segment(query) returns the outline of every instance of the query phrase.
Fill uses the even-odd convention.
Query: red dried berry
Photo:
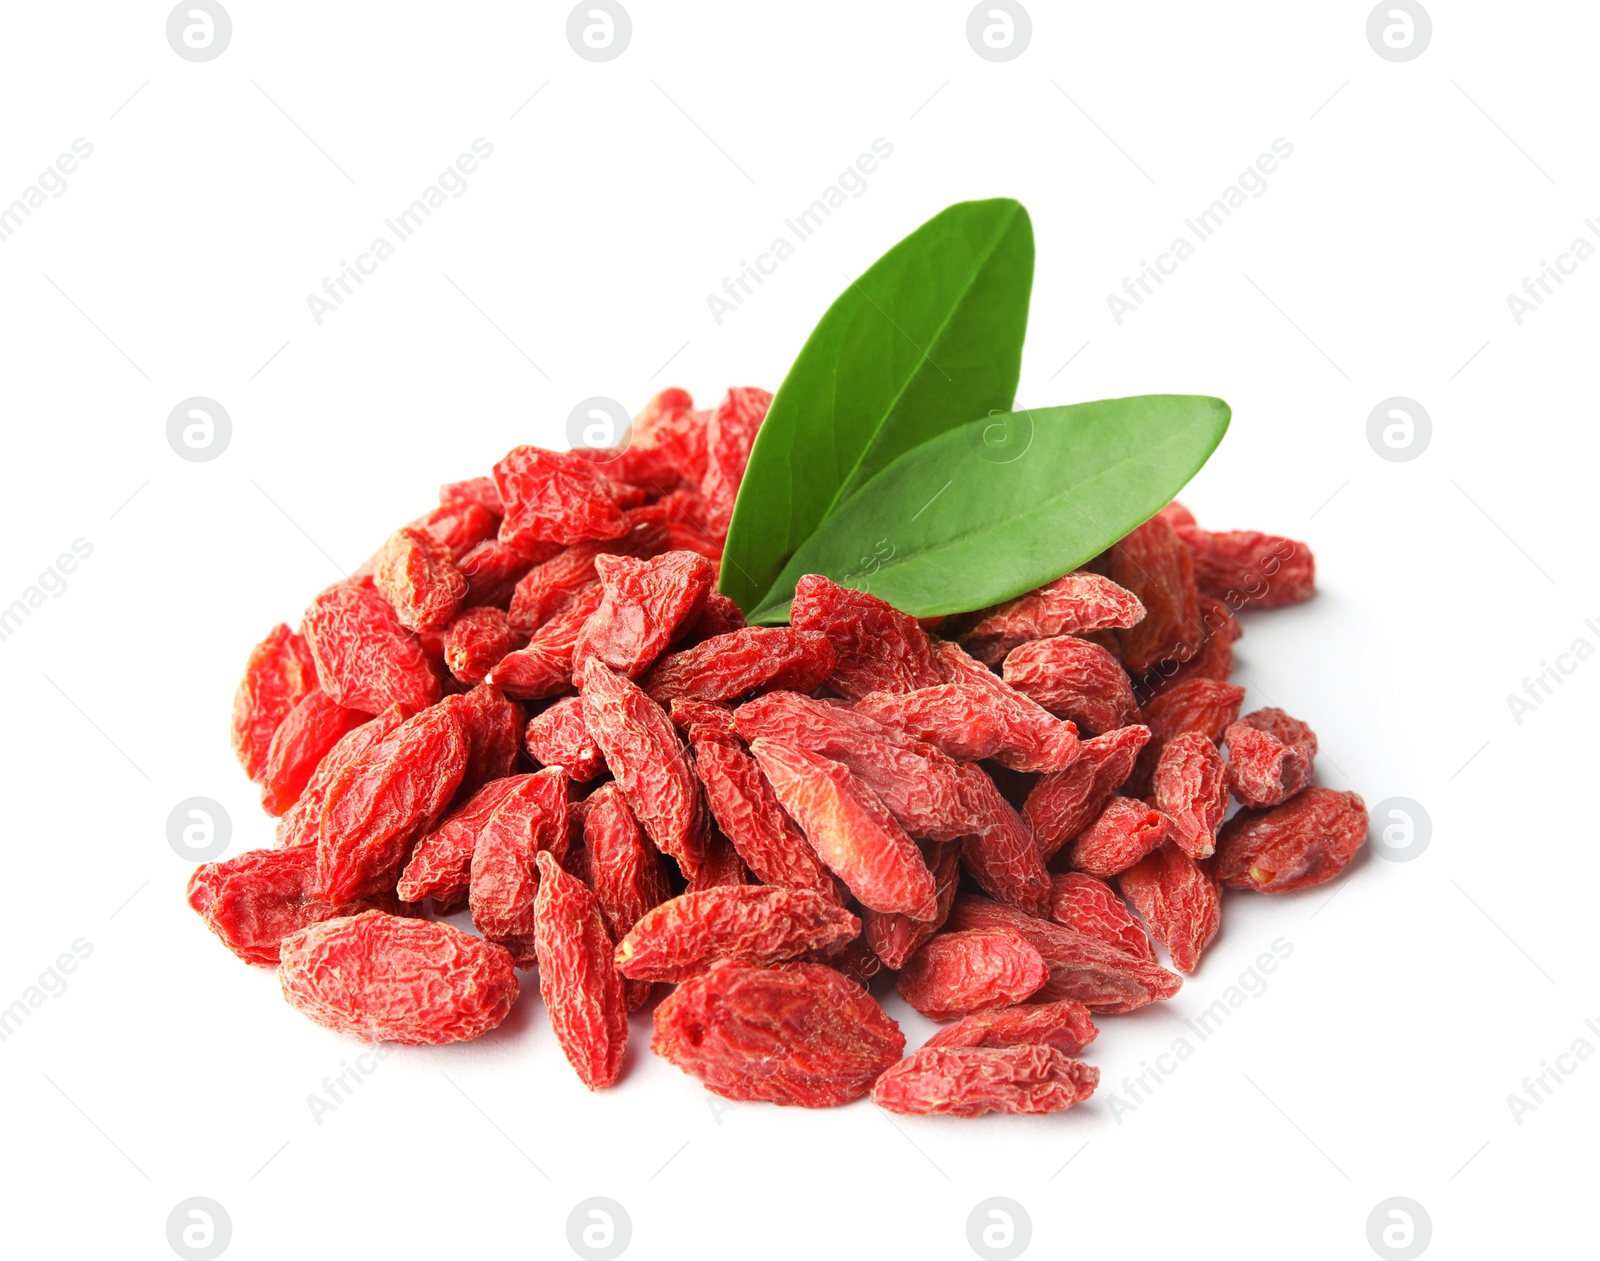
[[[452,560],[460,558],[480,544],[496,537],[501,512],[469,500],[459,500],[444,503],[410,524],[410,528],[421,530],[434,542],[448,549]]]
[[[432,707],[409,719],[338,773],[329,787],[323,805],[318,838],[318,893],[328,900],[344,901],[395,888],[409,843],[440,817],[461,783],[467,764],[467,741],[457,721],[442,707]]]
[[[963,638],[965,649],[985,665],[996,666],[1015,648],[1033,640],[1064,635],[1079,636],[1095,630],[1134,627],[1143,619],[1146,611],[1136,595],[1102,575],[1079,570],[989,610]]]
[[[648,842],[617,784],[608,782],[583,803],[584,852],[588,855],[588,881],[605,916],[607,929],[613,940],[622,940],[644,914],[671,896],[667,876],[659,854]],[[653,987],[649,982],[626,981],[624,987],[628,1010],[635,1010],[647,1001]]]
[[[555,1034],[569,1062],[590,1090],[612,1085],[619,1076],[628,1038],[627,1009],[622,979],[611,962],[614,948],[604,924],[601,909],[592,891],[563,870],[550,851],[540,851],[537,861],[539,881],[535,912],[540,988]]]
[[[725,635],[745,628],[747,624],[741,611],[735,602],[713,589],[707,593],[704,605],[699,614],[677,641],[677,647],[685,649],[721,635]]]
[[[292,806],[280,818],[276,835],[277,844],[286,847],[316,844],[320,826],[322,807],[328,789],[339,772],[388,735],[405,719],[398,706],[391,706],[388,710],[348,732],[322,757],[312,775]]]
[[[302,628],[323,691],[344,706],[374,715],[396,703],[409,716],[436,702],[440,695],[439,681],[418,639],[401,625],[388,601],[375,590],[343,584],[332,587],[318,595],[306,612]]]
[[[1109,651],[1092,642],[1068,636],[1057,636],[1023,644],[1005,657],[1004,681],[1057,717],[1072,721],[1081,732],[1094,736],[1138,721],[1139,713],[1130,679],[1120,663]]]
[[[1056,923],[1100,940],[1138,959],[1155,962],[1155,954],[1148,935],[1133,917],[1122,900],[1110,886],[1098,878],[1079,872],[1058,874],[1052,880],[1052,900],[1049,918]]]
[[[1029,915],[1001,903],[966,893],[957,895],[948,923],[953,930],[1003,927],[1016,929],[1039,951],[1049,969],[1049,979],[1036,995],[1041,1002],[1072,998],[1095,1012],[1125,1012],[1172,997],[1181,986],[1181,978],[1151,962],[1133,956],[1097,938]]]
[[[582,590],[572,605],[535,631],[527,645],[506,655],[489,673],[487,680],[519,700],[545,699],[571,690],[573,652],[584,625],[602,600],[602,590],[597,582]]]
[[[306,641],[285,625],[280,623],[251,652],[244,675],[234,695],[231,730],[232,747],[249,779],[259,781],[264,774],[274,733],[295,706],[318,685],[314,664]]]
[[[400,623],[412,631],[432,630],[446,625],[461,606],[467,595],[467,582],[455,565],[450,547],[436,539],[424,529],[404,527],[390,536],[375,558],[374,585],[391,604]]]
[[[298,800],[321,762],[346,734],[363,725],[369,715],[340,705],[319,689],[309,693],[293,708],[274,732],[262,778],[262,804],[267,813],[280,817]]]
[[[1050,876],[1042,853],[1029,825],[1004,798],[988,775],[977,765],[965,764],[958,766],[968,824],[961,841],[963,864],[980,887],[989,895],[1035,915],[1047,915],[1050,902]]]
[[[560,544],[545,545],[549,555],[530,555],[495,540],[489,540],[473,547],[456,561],[458,570],[466,581],[468,589],[464,604],[467,608],[489,606],[506,609],[518,583],[536,563],[560,551]]]
[[[1229,784],[1235,797],[1248,806],[1269,807],[1286,801],[1311,781],[1318,742],[1314,732],[1306,725],[1280,709],[1266,708],[1254,712],[1229,725],[1224,735],[1229,757]]]
[[[995,1048],[924,1047],[885,1072],[873,1086],[872,1101],[887,1111],[909,1115],[945,1115],[973,1117],[989,1112],[1030,1115],[1058,1112],[1091,1096],[1099,1081],[1099,1070],[1046,1046],[1012,1046]]]
[[[558,701],[528,721],[523,740],[529,755],[541,766],[560,766],[572,780],[582,783],[595,779],[605,770],[605,759],[586,726],[581,697],[567,697]]]
[[[1214,861],[1217,878],[1230,887],[1269,893],[1288,892],[1327,881],[1343,871],[1367,837],[1368,817],[1364,801],[1358,794],[1313,786],[1282,805],[1264,810],[1241,810],[1222,826]]]
[[[750,747],[782,807],[794,818],[823,863],[837,875],[865,907],[884,912],[903,912],[923,920],[936,913],[935,882],[918,848],[870,788],[856,780],[843,765],[794,746],[767,739],[755,739]]]
[[[375,909],[397,912],[400,906],[392,895],[382,898],[378,906],[366,901],[332,904],[317,897],[313,889],[316,863],[315,850],[302,847],[291,849],[264,849],[245,852],[224,862],[203,864],[192,874],[185,893],[188,903],[229,950],[247,963],[277,966],[282,939],[310,924]]]
[[[602,600],[579,634],[573,653],[574,681],[580,681],[587,661],[598,660],[627,678],[638,678],[666,649],[680,631],[697,617],[715,580],[715,568],[702,556],[690,551],[672,551],[646,561],[631,557],[602,555],[595,559],[596,572],[602,587]]]
[[[953,1019],[975,1012],[1010,1006],[1025,1000],[1046,984],[1049,973],[1041,953],[1015,929],[1000,927],[941,933],[930,940],[904,963],[896,985],[902,998],[917,1011],[933,1020]]]
[[[773,398],[768,391],[751,387],[733,387],[711,413],[705,429],[707,461],[705,475],[700,484],[705,503],[705,519],[709,531],[718,538],[726,535],[735,500],[756,434]]]
[[[1047,861],[1097,817],[1105,804],[1127,778],[1151,733],[1145,726],[1127,726],[1081,743],[1078,758],[1064,770],[1042,776],[1029,793],[1022,811]]]
[[[927,862],[936,884],[936,910],[932,919],[918,920],[902,913],[884,913],[863,908],[864,939],[875,957],[887,968],[899,970],[911,955],[938,932],[947,918],[959,884],[960,874],[960,844],[953,842],[931,844]]]
[[[1145,674],[1167,660],[1185,661],[1199,649],[1200,639],[1199,609],[1190,553],[1171,525],[1157,517],[1139,527],[1110,549],[1109,576],[1113,581],[1135,594],[1146,609],[1146,616],[1136,624],[1117,633],[1122,659],[1130,674]]]
[[[1306,544],[1278,536],[1251,531],[1212,533],[1192,527],[1178,530],[1192,554],[1196,584],[1202,593],[1237,608],[1249,605],[1264,609],[1280,608],[1306,600],[1315,592],[1315,561]]]
[[[836,656],[830,643],[822,634],[785,627],[746,627],[699,641],[695,646],[660,659],[642,682],[644,689],[663,706],[675,700],[723,701],[738,698],[768,688],[809,692],[828,679],[835,667]]]
[[[1226,811],[1228,798],[1228,769],[1219,750],[1203,732],[1188,732],[1171,739],[1163,749],[1152,778],[1154,805],[1168,817],[1170,828],[1170,839],[1193,859],[1208,858],[1214,851],[1217,830]]]
[[[1164,844],[1118,877],[1119,887],[1144,918],[1156,940],[1168,947],[1174,967],[1185,974],[1194,972],[1201,953],[1215,937],[1220,927],[1220,888],[1207,861],[1197,862],[1173,843]]]
[[[439,500],[442,505],[465,503],[476,504],[495,517],[503,516],[504,506],[493,478],[488,476],[480,476],[452,483],[442,484],[439,490]]]
[[[1186,732],[1202,732],[1213,743],[1220,743],[1228,726],[1236,720],[1245,692],[1243,687],[1207,679],[1194,679],[1164,691],[1143,708],[1143,721],[1150,729],[1158,742],[1162,743]]]
[[[1168,821],[1160,811],[1131,798],[1113,797],[1095,821],[1076,837],[1066,852],[1066,860],[1074,869],[1103,878],[1125,871],[1164,842],[1168,834]]]
[[[642,690],[598,661],[590,661],[585,673],[582,690],[585,722],[634,813],[657,848],[676,860],[686,875],[692,876],[704,859],[707,824],[702,798],[683,744],[665,713]]]
[[[1056,770],[1070,763],[1077,756],[1077,733],[1022,696],[1002,697],[983,684],[959,682],[936,685],[903,693],[873,692],[855,703],[854,710],[891,729],[930,744],[952,758],[965,761],[994,760],[1016,771]],[[1000,689],[1008,686],[993,675],[988,675]]]
[[[450,812],[440,823],[419,838],[398,882],[397,892],[406,902],[417,902],[431,896],[439,907],[451,908],[466,900],[469,892],[471,860],[480,832],[500,802],[532,776],[515,776],[495,780],[483,786]]]
[[[465,693],[446,697],[440,704],[460,725],[468,743],[467,767],[455,800],[464,800],[484,784],[510,774],[516,765],[521,745],[524,721],[523,709],[492,685],[482,684]]]
[[[713,960],[728,959],[754,964],[780,963],[842,944],[860,933],[861,922],[830,898],[811,890],[755,885],[729,885],[684,894],[659,905],[644,915],[621,941],[616,952],[616,966],[627,977],[644,980],[678,982],[705,969]]]
[[[462,683],[471,686],[483,683],[494,666],[517,646],[517,637],[511,629],[507,613],[502,609],[486,606],[467,609],[457,615],[449,624],[443,660],[453,676]]]
[[[655,1009],[652,1049],[723,1098],[810,1107],[832,1107],[866,1095],[875,1079],[902,1056],[905,1036],[860,984],[821,964],[797,963],[768,967],[723,962],[683,983]]]
[[[446,924],[370,912],[315,924],[289,936],[282,943],[278,974],[284,997],[308,1018],[329,1029],[368,1040],[414,1045],[447,1043],[474,1038],[498,1026],[518,995],[518,984],[508,951]]]
[[[838,657],[830,686],[843,695],[854,700],[874,691],[908,691],[942,682],[925,632],[915,620],[877,597],[840,586],[825,577],[812,574],[799,579],[789,615],[793,628],[823,633],[832,644]]]
[[[1087,1007],[1073,1000],[1063,999],[1052,1002],[1022,1005],[970,1014],[954,1024],[940,1029],[925,1043],[925,1047],[976,1047],[1049,1046],[1069,1056],[1077,1056],[1098,1034]]]
[[[568,840],[568,786],[559,766],[522,778],[515,789],[501,797],[479,830],[471,857],[469,905],[475,926],[487,938],[508,947],[520,966],[533,965],[534,901],[537,888],[536,855],[548,851],[559,861],[565,857]]]
[[[574,454],[554,452],[531,446],[518,446],[494,466],[494,480],[506,510],[499,529],[499,541],[520,549],[551,542],[569,545],[587,540],[618,538],[629,530],[629,523],[620,503],[617,489],[597,465]]]

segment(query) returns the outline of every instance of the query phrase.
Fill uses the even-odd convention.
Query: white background
[[[1519,725],[1505,701],[1600,618],[1589,495],[1597,449],[1591,372],[1600,262],[1588,262],[1519,327],[1504,300],[1600,213],[1594,149],[1593,5],[1434,3],[1432,46],[1400,65],[1368,46],[1365,3],[1034,4],[1032,45],[1004,65],[973,53],[964,3],[633,3],[633,43],[610,64],[582,61],[565,41],[566,4],[346,5],[231,0],[232,45],[206,65],[171,51],[163,4],[7,5],[0,43],[0,203],[10,202],[80,135],[94,153],[1,247],[5,516],[0,605],[15,599],[78,537],[94,552],[0,649],[7,821],[0,1006],[20,996],[80,937],[93,954],[0,1045],[4,1233],[10,1255],[167,1257],[167,1214],[189,1196],[214,1198],[233,1222],[229,1257],[417,1255],[565,1256],[568,1212],[591,1195],[622,1203],[634,1226],[629,1256],[970,1256],[965,1223],[980,1199],[1014,1199],[1032,1220],[1031,1256],[1368,1257],[1367,1215],[1392,1195],[1424,1205],[1439,1257],[1553,1254],[1586,1229],[1600,1063],[1556,1058],[1581,1037],[1600,1047],[1593,959],[1592,707],[1600,666],[1586,662]],[[320,1125],[306,1101],[361,1048],[309,1024],[206,934],[181,897],[190,868],[167,844],[166,817],[181,798],[214,797],[233,818],[231,855],[272,835],[226,743],[231,694],[251,644],[431,502],[437,482],[482,472],[514,442],[561,444],[572,404],[602,394],[636,405],[671,382],[709,403],[729,384],[777,385],[804,336],[850,275],[949,201],[1018,196],[1032,212],[1039,257],[1019,402],[1033,406],[1159,390],[1218,394],[1234,406],[1232,432],[1185,497],[1206,525],[1282,531],[1315,549],[1321,593],[1298,609],[1248,617],[1238,657],[1252,695],[1310,720],[1322,738],[1321,783],[1423,804],[1433,840],[1411,863],[1362,856],[1339,886],[1227,902],[1223,935],[1172,1004],[1101,1023],[1099,1097],[1058,1117],[963,1122],[720,1104],[648,1050],[642,1016],[623,1083],[591,1096],[566,1066],[536,1000],[475,1045],[395,1051]],[[1105,299],[1279,136],[1294,156],[1120,328]],[[305,299],[481,135],[495,150],[454,198],[319,327]],[[705,300],[879,136],[893,157],[720,327]],[[1114,1117],[1110,1101],[1278,937],[1293,954],[1135,1110]],[[193,394],[227,407],[234,437],[215,462],[184,463],[165,441],[167,412]],[[1401,394],[1431,413],[1432,443],[1414,462],[1380,460],[1365,438],[1370,409]],[[1506,1101],[1548,1062],[1577,1069],[1518,1125]],[[914,1044],[930,1027],[890,997]]]

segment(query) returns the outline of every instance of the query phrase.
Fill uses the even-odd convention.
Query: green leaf
[[[1031,288],[1034,252],[1031,224],[1026,210],[1013,199],[955,203],[894,246],[832,304],[805,344],[775,397],[754,444],[726,540],[720,589],[744,609],[771,602],[769,590],[794,553],[839,504],[902,453],[953,426],[1013,405]]]
[[[914,616],[927,617],[976,610],[1029,591],[1083,564],[1159,511],[1187,483],[1219,443],[1229,425],[1230,409],[1222,400],[1201,396],[1153,395],[996,415],[941,434],[897,458],[850,498],[795,552],[769,596],[750,616],[751,622],[784,622],[797,578],[807,573],[822,573],[845,585],[873,593]]]

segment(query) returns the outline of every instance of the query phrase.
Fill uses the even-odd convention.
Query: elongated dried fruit
[[[854,704],[855,711],[915,739],[929,743],[953,759],[965,761],[993,760],[1018,771],[1056,770],[1068,765],[1077,755],[1076,731],[1018,695],[1017,700],[1029,708],[1010,707],[990,689],[977,683],[947,683],[903,693],[872,692]],[[990,675],[997,687],[1005,687],[1002,681]]]
[[[468,744],[468,762],[456,799],[463,800],[484,784],[510,774],[516,766],[523,729],[523,709],[491,684],[481,684],[465,693],[448,696],[439,704],[461,727]]]
[[[562,767],[570,778],[581,783],[596,779],[605,769],[604,758],[589,732],[585,720],[580,696],[561,699],[529,721],[524,731],[524,742],[529,755],[542,765]]]
[[[444,627],[462,606],[467,594],[467,581],[454,564],[452,548],[422,528],[404,527],[390,536],[375,558],[374,586],[390,603],[402,625],[414,632]]]
[[[399,706],[392,707],[345,734],[322,758],[295,802],[280,818],[276,838],[278,845],[288,847],[316,844],[320,827],[322,808],[328,789],[342,770],[373,747],[405,720]]]
[[[1193,859],[1207,858],[1214,852],[1216,834],[1226,810],[1228,798],[1228,769],[1219,750],[1202,732],[1188,732],[1168,741],[1163,749],[1152,779],[1153,803],[1168,817],[1170,838]]]
[[[1281,608],[1308,599],[1315,591],[1315,561],[1310,549],[1302,542],[1254,531],[1209,532],[1192,526],[1177,531],[1192,553],[1196,584],[1201,592],[1238,608],[1247,605],[1263,609]]]
[[[1122,659],[1130,674],[1145,674],[1167,660],[1185,661],[1197,651],[1201,642],[1198,600],[1190,551],[1167,522],[1157,516],[1139,527],[1110,549],[1109,578],[1134,593],[1145,608],[1145,616],[1136,624],[1117,633]]]
[[[585,625],[602,599],[602,589],[597,582],[580,592],[569,607],[536,630],[527,645],[505,655],[488,673],[487,682],[499,688],[508,696],[521,700],[539,700],[570,692],[573,686],[572,665],[576,644]]]
[[[1047,915],[1050,902],[1050,876],[1038,843],[1029,825],[1004,797],[981,767],[964,763],[957,768],[967,812],[968,828],[961,839],[963,865],[982,889],[991,896],[1035,915]]]
[[[1217,878],[1230,887],[1272,893],[1291,891],[1328,881],[1344,869],[1367,838],[1368,816],[1364,801],[1357,793],[1315,787],[1306,789],[1282,805],[1264,810],[1242,809],[1222,826],[1214,861]]]
[[[546,850],[538,853],[538,890],[535,912],[540,988],[555,1034],[570,1064],[591,1090],[612,1085],[620,1074],[628,1036],[627,1011],[622,979],[612,964],[613,944],[606,930],[599,904],[590,890],[562,869],[554,855]]]
[[[565,856],[568,840],[568,791],[566,778],[558,766],[521,779],[515,789],[500,798],[479,829],[471,858],[469,905],[475,926],[488,938],[510,948],[520,967],[533,965],[531,940],[534,936],[534,904],[538,881],[535,856],[549,850],[558,862]]]
[[[1156,957],[1148,934],[1134,918],[1116,892],[1101,879],[1079,872],[1058,874],[1052,880],[1052,900],[1049,918],[1056,923],[1101,940],[1133,957],[1154,963]]]
[[[1091,1096],[1099,1081],[1099,1070],[1047,1046],[972,1047],[924,1047],[885,1072],[873,1086],[872,1101],[889,1112],[911,1115],[947,1115],[974,1117],[991,1111],[1007,1114],[1043,1114],[1060,1111]]]
[[[248,778],[259,781],[264,774],[274,733],[295,706],[318,685],[314,663],[305,640],[286,625],[280,623],[251,652],[244,675],[234,696],[231,729],[231,744]]]
[[[1134,593],[1098,573],[1076,571],[990,610],[962,639],[967,651],[987,665],[997,665],[1015,648],[1030,641],[1064,635],[1076,636],[1103,629],[1125,629],[1138,625],[1145,616],[1145,608]]]
[[[586,540],[609,539],[625,534],[629,527],[617,488],[596,465],[571,453],[561,453],[530,446],[519,446],[494,466],[494,479],[506,511],[499,528],[499,541],[520,549],[543,543],[571,544]]]
[[[939,931],[948,915],[956,893],[961,872],[959,842],[932,844],[928,865],[936,883],[936,909],[933,918],[920,921],[902,913],[886,913],[863,909],[864,940],[878,960],[887,968],[899,970],[914,952]]]
[[[952,1019],[975,1012],[1014,1005],[1030,997],[1045,984],[1050,974],[1040,951],[1016,930],[1009,926],[940,933],[907,960],[896,983],[901,997],[918,1012],[933,1019]]]
[[[518,995],[518,984],[508,951],[443,923],[394,916],[376,910],[311,925],[283,940],[277,973],[285,999],[310,1019],[327,1028],[367,1040],[412,1044],[440,1044],[475,1038],[499,1025]]]
[[[1098,1012],[1124,1012],[1172,997],[1182,985],[1178,976],[1150,962],[1130,955],[1095,937],[1025,914],[1012,907],[965,892],[957,896],[947,925],[954,930],[1003,927],[1016,929],[1038,950],[1049,970],[1049,979],[1036,996],[1042,1001],[1071,998]]]
[[[273,735],[262,777],[262,805],[269,814],[280,817],[299,799],[323,759],[344,736],[366,722],[369,715],[341,706],[318,689],[308,693],[285,717]]]
[[[1072,721],[1084,734],[1097,735],[1138,721],[1139,713],[1131,682],[1119,661],[1106,649],[1081,638],[1058,636],[1026,643],[1006,656],[1004,666],[1004,680],[1057,717]]]
[[[867,786],[858,782],[843,765],[802,749],[773,740],[757,738],[750,747],[782,807],[794,818],[824,864],[840,878],[863,905],[877,911],[906,913],[922,920],[936,913],[936,883],[916,845]]]
[[[907,691],[943,682],[933,659],[927,636],[915,620],[874,596],[840,586],[819,574],[800,577],[791,609],[790,623],[797,629],[821,632],[834,645],[838,660],[830,684],[842,695],[855,700],[873,691]]]
[[[768,391],[752,387],[733,387],[710,414],[705,428],[706,472],[699,486],[705,501],[705,516],[708,529],[716,537],[726,537],[736,497],[756,434],[774,396]]]
[[[1161,812],[1139,801],[1124,797],[1113,797],[1096,820],[1078,835],[1066,851],[1066,860],[1074,869],[1102,878],[1118,874],[1139,861],[1163,842],[1168,834],[1168,822]]]
[[[550,557],[546,555],[531,555],[492,539],[472,548],[456,561],[457,568],[467,583],[466,608],[483,607],[507,608],[518,583],[537,562]],[[550,555],[560,550],[559,545],[549,544],[544,548]]]
[[[676,860],[686,875],[692,876],[704,858],[707,824],[703,802],[682,741],[665,713],[642,690],[594,659],[587,666],[582,689],[585,722],[634,813],[657,848]]]
[[[925,1043],[924,1047],[975,1047],[1048,1046],[1071,1056],[1077,1056],[1098,1034],[1089,1009],[1070,998],[1044,1003],[1031,1003],[970,1014],[953,1024],[940,1029]]]
[[[1042,776],[1030,792],[1022,811],[1047,862],[1096,818],[1120,785],[1126,780],[1151,733],[1145,726],[1128,726],[1081,743],[1079,755],[1066,769]]]
[[[1119,887],[1142,915],[1156,940],[1167,946],[1175,968],[1186,974],[1195,971],[1201,953],[1217,935],[1220,924],[1220,888],[1212,873],[1210,861],[1196,861],[1176,845],[1167,842],[1117,878]]]
[[[319,894],[329,900],[344,901],[394,888],[410,842],[441,816],[462,780],[467,765],[467,742],[456,720],[437,706],[412,717],[339,772],[330,785],[323,804],[317,844]]]
[[[444,656],[446,666],[457,680],[470,686],[481,684],[495,665],[519,644],[517,637],[510,627],[508,614],[499,608],[485,606],[465,609],[449,623]]]
[[[616,949],[617,969],[630,978],[657,981],[680,981],[722,958],[763,965],[782,962],[847,942],[860,932],[860,921],[829,898],[815,891],[756,885],[728,885],[685,894],[656,906],[637,922]]]
[[[598,660],[625,677],[636,678],[652,665],[679,633],[697,617],[715,580],[715,569],[707,559],[695,552],[678,550],[645,561],[633,557],[601,555],[595,562],[603,599],[582,629],[573,649],[574,681],[579,683],[587,660]]]
[[[1286,801],[1311,781],[1317,745],[1316,735],[1308,726],[1279,709],[1269,708],[1256,711],[1229,725],[1224,735],[1229,755],[1229,783],[1234,796],[1249,807],[1269,807]]]
[[[695,646],[662,658],[642,681],[643,688],[663,706],[677,699],[719,701],[734,699],[768,688],[809,692],[828,679],[835,667],[836,655],[825,635],[787,627],[746,627],[700,640]]]
[[[583,803],[583,845],[588,857],[588,880],[605,917],[607,929],[614,941],[621,941],[645,913],[670,897],[670,888],[660,854],[650,845],[617,784],[608,782]],[[647,1002],[652,988],[649,982],[625,981],[624,990],[630,1012]]]
[[[441,907],[452,908],[465,900],[469,893],[471,860],[481,830],[499,803],[531,776],[499,778],[483,786],[418,839],[397,885],[398,896],[409,902],[419,902],[429,896]]]
[[[374,715],[397,703],[408,716],[436,702],[440,695],[440,684],[419,640],[402,626],[387,600],[375,590],[341,583],[321,593],[306,611],[302,628],[323,691],[344,706]]]
[[[185,893],[189,904],[227,948],[247,963],[277,966],[282,939],[311,924],[374,909],[399,911],[393,895],[379,899],[379,906],[367,901],[332,904],[318,897],[314,891],[316,859],[311,847],[251,850],[223,862],[203,864],[192,874]]]
[[[724,1098],[809,1107],[832,1107],[866,1095],[876,1078],[902,1056],[905,1036],[865,989],[833,969],[820,964],[794,963],[767,967],[724,962],[684,982],[655,1009],[652,1049]]]

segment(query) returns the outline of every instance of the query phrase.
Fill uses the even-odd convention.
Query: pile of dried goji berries
[[[494,1029],[519,995],[518,969],[536,969],[552,1027],[573,1067],[591,1088],[612,1084],[624,1066],[629,1012],[654,1002],[654,1050],[726,1097],[825,1107],[862,1097],[908,1113],[1048,1112],[1088,1097],[1099,1073],[1075,1058],[1097,1034],[1090,1013],[1121,1013],[1176,994],[1180,978],[1157,963],[1152,938],[1188,973],[1218,931],[1223,887],[1275,894],[1337,876],[1366,837],[1361,797],[1311,785],[1317,738],[1305,724],[1275,708],[1240,716],[1243,689],[1229,683],[1238,609],[1280,607],[1312,593],[1313,562],[1303,544],[1251,532],[1208,533],[1175,503],[1083,568],[997,607],[927,627],[876,598],[813,574],[799,580],[788,627],[751,627],[714,585],[735,495],[769,395],[737,388],[707,413],[676,389],[652,399],[622,451],[512,450],[489,476],[443,487],[440,507],[394,533],[364,568],[315,597],[297,633],[280,625],[253,651],[233,709],[233,746],[278,823],[278,844],[196,870],[188,901],[241,959],[276,967],[288,1002],[322,1025],[367,1039],[442,1044]],[[909,1006],[947,1025],[914,1054],[869,988],[890,971]],[[433,917],[466,908],[476,935]]]

